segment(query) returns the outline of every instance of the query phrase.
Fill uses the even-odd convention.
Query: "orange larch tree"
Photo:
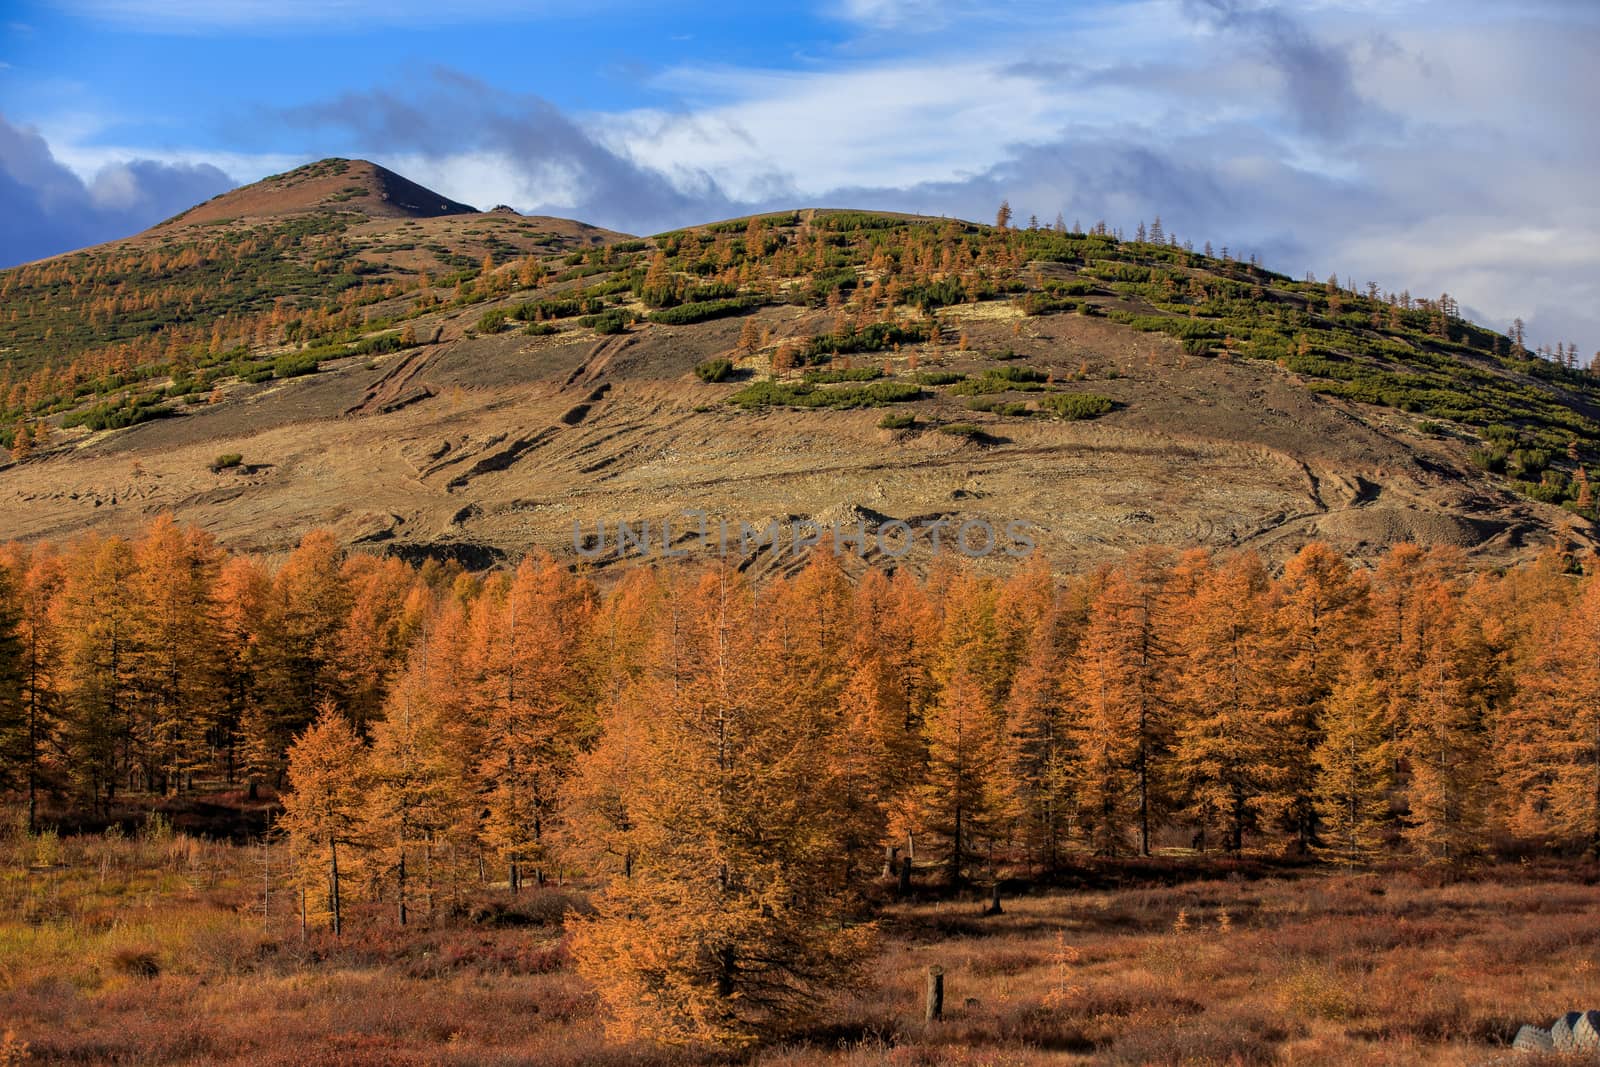
[[[1283,756],[1272,803],[1300,854],[1308,853],[1316,843],[1318,830],[1317,781],[1320,770],[1316,755],[1323,738],[1323,719],[1334,685],[1366,621],[1367,591],[1364,580],[1325,545],[1313,542],[1290,559],[1276,590],[1275,618],[1271,627],[1277,644],[1266,653],[1277,661],[1275,704],[1271,725]]]
[[[525,561],[511,577],[492,584],[475,605],[466,659],[473,679],[468,703],[485,739],[480,766],[486,813],[482,829],[484,844],[501,858],[511,890],[518,891],[528,870],[541,885],[551,857],[545,835],[556,828],[556,808],[560,789],[576,755],[596,729],[593,694],[581,653],[592,606],[592,591],[548,557]]]
[[[846,986],[859,976],[872,931],[852,922],[852,899],[837,885],[839,798],[815,784],[825,777],[828,754],[822,719],[783,702],[794,691],[783,683],[769,684],[753,590],[742,577],[725,567],[679,578],[663,611],[641,695],[653,712],[641,718],[633,773],[621,783],[620,799],[631,821],[627,851],[635,857],[630,877],[613,878],[597,900],[595,917],[577,924],[573,942],[580,972],[598,987],[616,1033],[668,1042],[748,1043],[814,1011],[820,990]]]
[[[134,582],[133,741],[141,779],[153,792],[178,792],[195,772],[206,769],[209,754],[206,743],[207,722],[222,700],[218,647],[212,636],[217,628],[212,595],[222,555],[210,537],[196,528],[181,529],[168,515],[157,518],[132,547],[136,568]]]
[[[245,724],[247,756],[254,779],[279,782],[284,768],[283,757],[289,741],[308,725],[316,708],[329,699],[340,704],[346,696],[343,687],[342,638],[352,601],[343,571],[345,553],[330,532],[321,530],[307,534],[273,579],[270,592],[264,604],[255,643],[258,698]]]
[[[952,667],[945,670],[939,697],[928,711],[924,726],[928,749],[926,774],[920,791],[919,824],[942,852],[946,878],[953,885],[964,884],[996,833],[994,799],[1000,748],[999,715],[983,682],[983,668],[970,665],[976,654],[970,649],[961,649]]]
[[[598,735],[593,744],[576,754],[571,774],[562,786],[560,801],[563,815],[559,848],[563,860],[595,875],[631,877],[634,861],[633,820],[626,807],[625,788],[639,764],[641,720],[651,713],[646,679],[653,636],[661,621],[666,589],[655,569],[642,567],[629,570],[598,607],[589,627],[587,652],[595,694]]]
[[[1433,582],[1420,605],[1435,635],[1424,641],[1417,688],[1418,696],[1399,744],[1410,773],[1406,786],[1405,841],[1420,858],[1431,864],[1461,864],[1481,852],[1489,805],[1485,784],[1489,778],[1489,712],[1470,635],[1470,623],[1459,612],[1459,600],[1444,582]]]
[[[1381,851],[1387,826],[1395,756],[1386,733],[1385,701],[1367,656],[1351,656],[1321,701],[1315,763],[1314,798],[1321,831],[1312,847],[1319,853],[1341,864],[1355,865],[1367,862]]]
[[[1496,764],[1510,829],[1521,837],[1548,846],[1587,851],[1600,850],[1600,615],[1600,581],[1591,576],[1572,606],[1554,613],[1549,625],[1542,628],[1543,644],[1519,674],[1520,682],[1510,708],[1497,730],[1496,745],[1501,758]]]
[[[25,647],[22,635],[21,581],[8,561],[0,560],[0,791],[24,789],[32,791],[36,771],[35,740],[30,730],[28,707],[25,697]],[[33,814],[30,809],[29,822],[31,830]]]
[[[407,669],[388,694],[383,717],[373,725],[369,758],[370,788],[365,799],[364,835],[372,850],[372,875],[382,893],[394,902],[397,922],[406,925],[418,901],[430,920],[447,904],[459,903],[473,878],[480,801],[475,773],[482,740],[462,702],[460,651],[464,624],[461,607],[449,603],[431,618]]]
[[[1253,554],[1241,554],[1218,567],[1200,586],[1197,596],[1186,606],[1180,698],[1183,709],[1175,752],[1199,846],[1205,847],[1214,828],[1223,831],[1228,850],[1241,852],[1246,834],[1259,827],[1273,783],[1280,777],[1281,741],[1271,730],[1273,680],[1271,617],[1265,602],[1269,583],[1261,560]]]
[[[306,895],[309,913],[324,915],[336,935],[342,932],[344,887],[363,875],[362,861],[367,844],[365,829],[365,798],[368,788],[368,752],[346,718],[329,700],[322,705],[313,724],[295,741],[288,752],[287,779],[289,788],[278,824],[288,835],[298,883]]]
[[[51,612],[60,592],[62,573],[60,559],[48,544],[29,549],[14,544],[0,552],[0,565],[10,572],[14,586],[19,675],[18,708],[21,729],[11,753],[26,796],[28,831],[37,829],[39,795],[54,788],[61,769],[52,754],[61,750],[61,728],[60,674],[62,663],[61,633]]]
[[[1075,656],[1088,614],[1072,602],[1081,599],[1068,593],[1061,595],[1035,623],[1023,664],[1013,683],[1007,703],[1007,729],[1000,776],[1005,815],[1016,831],[1017,840],[1031,861],[1053,871],[1059,864],[1072,827],[1076,803],[1074,788],[1079,768],[1073,740],[1077,706],[1072,702],[1063,665]]]
[[[1166,558],[1146,552],[1106,576],[1095,596],[1084,637],[1071,667],[1071,691],[1079,709],[1073,724],[1077,755],[1079,816],[1096,852],[1116,855],[1131,834],[1141,855],[1149,855],[1153,831],[1168,818],[1175,799],[1170,756],[1175,726],[1171,675],[1174,655],[1166,636]]]
[[[86,799],[100,810],[108,810],[129,765],[133,695],[135,563],[129,544],[120,538],[91,537],[75,543],[64,560],[64,584],[56,608],[55,624],[63,635],[63,733],[69,774]]]
[[[240,769],[240,747],[243,725],[258,708],[257,640],[271,586],[271,577],[259,562],[246,556],[229,556],[220,568],[213,594],[215,608],[213,641],[216,647],[219,693],[208,719],[207,737],[213,763],[231,787]]]
[[[350,593],[349,609],[339,639],[338,663],[341,674],[339,686],[344,696],[343,707],[359,731],[364,731],[380,715],[387,692],[402,664],[428,605],[428,598],[419,593],[417,576],[413,569],[397,558],[380,560],[367,555],[351,555],[342,567],[344,581]]]

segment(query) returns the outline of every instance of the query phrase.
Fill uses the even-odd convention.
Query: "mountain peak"
[[[375,218],[424,218],[477,213],[474,207],[457,202],[370,161],[329,157],[224,193],[163,223],[160,229],[211,223],[230,219],[276,217],[326,211],[354,212]]]

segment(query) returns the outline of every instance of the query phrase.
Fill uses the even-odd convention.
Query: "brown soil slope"
[[[173,218],[157,229],[219,222],[223,220],[278,217],[322,210],[353,211],[375,218],[429,218],[477,213],[474,207],[453,201],[381,166],[362,160],[329,159],[303,166],[224,193]]]
[[[590,534],[602,520],[613,546],[617,521],[646,522],[657,554],[664,522],[680,542],[695,510],[734,524],[782,523],[786,538],[801,520],[876,527],[897,518],[918,527],[936,520],[1034,523],[1040,546],[1058,568],[1089,566],[1148,544],[1254,547],[1279,560],[1313,538],[1365,558],[1398,541],[1451,544],[1488,562],[1511,561],[1557,539],[1586,540],[1573,516],[1495,487],[1470,466],[1466,441],[1423,433],[1413,415],[1321,398],[1272,363],[1187,357],[1177,342],[1080,315],[1025,319],[1007,305],[972,305],[945,312],[977,350],[1005,343],[1034,365],[1067,377],[1093,364],[1092,389],[1116,399],[1119,408],[1093,421],[1065,422],[977,413],[936,390],[899,409],[919,416],[910,430],[879,429],[883,409],[741,411],[725,401],[742,383],[702,384],[691,371],[698,360],[735,351],[743,319],[679,326],[641,324],[619,337],[570,330],[554,337],[472,337],[465,318],[440,317],[438,343],[370,360],[351,358],[304,379],[229,387],[226,401],[51,451],[0,471],[0,538],[65,537],[93,529],[127,533],[163,510],[200,524],[234,547],[280,552],[313,527],[332,527],[345,541],[484,564],[539,548],[571,554],[575,521]],[[755,313],[774,344],[826,328],[826,313],[780,306]],[[920,353],[920,369],[978,370],[985,358],[947,345]],[[979,424],[979,438],[952,436],[933,427],[958,421]],[[213,473],[210,461],[223,452],[243,455],[241,467]],[[911,560],[920,566],[931,556],[930,534],[921,534]],[[891,357],[889,371],[909,379],[909,351]],[[749,374],[764,370],[760,352],[739,361]]]

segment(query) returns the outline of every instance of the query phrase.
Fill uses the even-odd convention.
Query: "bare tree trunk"
[[[424,843],[424,865],[425,897],[428,919],[432,921],[435,909],[435,890],[433,873],[431,838],[431,833]]]
[[[401,926],[407,925],[408,917],[406,891],[407,876],[405,855],[402,847],[398,865],[398,919]]]
[[[333,930],[336,937],[341,936],[342,932],[342,920],[336,838],[329,837],[330,852],[331,876],[331,904],[333,924]]]
[[[1150,827],[1149,804],[1147,792],[1147,785],[1144,773],[1141,770],[1140,781],[1140,855],[1147,857],[1151,855],[1151,847],[1150,842],[1151,836]]]
[[[949,874],[951,886],[959,886],[962,882],[963,858],[963,812],[959,805],[955,808],[954,830]]]
[[[37,670],[30,675],[29,721],[28,726],[28,776],[27,829],[30,834],[37,831],[37,797],[39,734],[38,721]]]
[[[1597,723],[1595,729],[1594,750],[1596,769],[1595,792],[1594,798],[1595,806],[1595,822],[1592,833],[1591,849],[1600,854],[1600,723]]]
[[[1141,707],[1140,718],[1140,726],[1141,736],[1138,760],[1138,781],[1140,840],[1139,855],[1150,856],[1150,807],[1148,757],[1144,736],[1147,726],[1145,711]]]

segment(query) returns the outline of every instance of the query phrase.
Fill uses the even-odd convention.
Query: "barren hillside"
[[[1400,540],[1453,544],[1490,563],[1515,559],[1555,540],[1590,541],[1587,458],[1600,438],[1587,382],[1455,317],[1447,301],[1406,306],[1158,244],[848,212],[799,212],[637,240],[568,222],[461,208],[368,163],[323,175],[324,163],[272,193],[270,181],[180,217],[217,225],[152,231],[127,247],[217,268],[227,254],[194,235],[218,230],[279,246],[248,264],[252,297],[186,324],[176,315],[114,345],[116,322],[61,317],[76,342],[9,340],[10,428],[30,427],[21,460],[0,468],[0,539],[132,530],[161,510],[204,525],[234,547],[279,551],[317,525],[409,556],[440,555],[478,565],[538,548],[573,553],[573,527],[647,522],[657,552],[664,522],[686,551],[706,552],[689,511],[733,524],[781,524],[786,540],[806,521],[876,532],[898,519],[919,530],[943,518],[946,542],[967,520],[1031,523],[1052,564],[1081,567],[1147,544],[1257,547],[1277,558],[1316,538],[1360,557]],[[160,289],[112,250],[11,273],[4,301],[25,316],[74,287],[83,306],[182,288],[183,272],[166,264]],[[214,290],[237,298],[247,268],[235,265]],[[355,174],[366,191],[343,200],[334,186]],[[932,534],[921,532],[911,558],[925,564]]]
[[[428,218],[476,213],[474,208],[442,196],[387,169],[366,161],[331,159],[306,166],[224,193],[183,213],[157,228],[165,229],[249,218],[267,218],[311,213],[321,210],[354,211],[375,218]]]

